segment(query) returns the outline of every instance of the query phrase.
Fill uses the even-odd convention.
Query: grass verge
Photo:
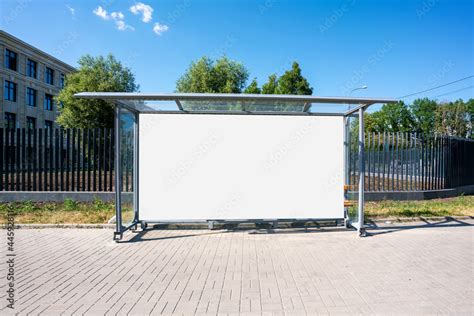
[[[108,203],[97,200],[91,203],[81,203],[71,200],[66,200],[62,203],[50,202],[33,202],[29,201],[25,202],[0,203],[0,224],[6,223],[6,215],[8,211],[15,213],[15,222],[23,224],[102,224],[107,222],[115,213],[114,203]]]
[[[427,217],[450,216],[474,216],[474,196],[460,196],[452,198],[415,201],[391,201],[367,202],[365,208],[365,214],[367,218],[391,218],[414,217]]]
[[[0,224],[6,223],[6,213],[13,211],[15,214],[15,222],[23,224],[104,224],[115,214],[114,203],[108,203],[97,200],[91,203],[81,203],[71,200],[67,200],[63,203],[47,202],[30,202],[0,203]],[[367,219],[385,218],[418,217],[453,216],[474,216],[474,196],[462,196],[453,198],[428,200],[424,201],[391,201],[367,202],[365,211]]]

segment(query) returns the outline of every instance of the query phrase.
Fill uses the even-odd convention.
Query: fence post
[[[4,170],[4,129],[2,128],[0,128],[0,191],[3,191],[3,186],[4,180],[3,182]]]
[[[370,147],[371,141],[371,137],[370,133],[367,133],[367,143],[366,150],[364,150],[364,151],[366,155],[367,159],[366,158],[368,168],[366,169],[369,171],[367,177],[367,186],[369,191],[370,191],[371,185],[371,179],[370,170],[371,159],[370,152],[371,148]],[[364,136],[364,142],[365,140],[365,134]]]
[[[115,184],[113,180],[115,171],[114,158],[114,151],[115,137],[114,130],[109,130],[109,138],[110,136],[109,143],[109,151],[108,155],[109,167],[109,182],[110,190],[108,191],[114,192],[115,190]]]
[[[93,180],[92,191],[97,191],[97,128],[94,128],[92,132],[93,137],[92,146],[93,154],[91,155],[93,167],[93,172],[92,177],[93,175]]]
[[[97,145],[98,151],[98,162],[97,160],[98,168],[97,166],[98,172],[98,191],[102,191],[102,152],[103,128],[100,128],[98,131],[99,135],[98,136],[98,147]]]
[[[71,191],[75,191],[76,190],[75,181],[75,169],[76,157],[75,153],[76,143],[76,129],[75,127],[72,131],[71,146],[72,147],[71,154]]]
[[[377,155],[377,174],[378,182],[377,187],[379,192],[381,189],[380,180],[381,182],[380,173],[380,154],[381,148],[380,144],[381,144],[380,132],[378,132],[378,138]]]
[[[39,129],[38,132],[38,167],[37,171],[38,179],[37,178],[38,184],[38,189],[39,191],[43,191],[43,182],[42,184],[43,178],[42,180],[43,171],[42,166],[43,168],[43,146],[42,148],[43,140],[42,135],[43,129]]]

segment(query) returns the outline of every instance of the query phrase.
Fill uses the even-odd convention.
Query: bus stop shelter
[[[392,103],[398,100],[383,98],[360,98],[287,95],[180,93],[165,94],[155,93],[124,93],[84,92],[76,94],[77,98],[99,99],[111,102],[115,107],[115,168],[116,224],[114,239],[120,240],[126,230],[155,223],[182,223],[205,222],[212,224],[218,222],[230,222],[329,221],[355,228],[360,235],[365,235],[364,222],[364,186],[365,172],[364,149],[364,112],[370,105]],[[355,153],[349,148],[352,140],[357,144],[358,171],[349,175],[349,156]],[[358,177],[357,191],[348,185],[350,177]]]

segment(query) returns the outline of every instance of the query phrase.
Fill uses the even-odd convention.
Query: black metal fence
[[[114,191],[114,134],[112,129],[0,129],[0,191]]]
[[[114,191],[114,129],[0,129],[0,191]],[[412,191],[445,189],[474,184],[474,141],[449,137],[430,136],[413,133],[367,133],[365,156],[366,166],[365,187],[367,191]],[[132,135],[124,132],[122,148],[122,173],[123,191],[133,191],[133,158]],[[356,138],[352,138],[349,163],[350,184],[355,191],[358,185],[358,144]]]
[[[370,191],[416,191],[448,189],[466,185],[474,185],[474,141],[446,136],[423,135],[416,133],[365,133],[365,190]],[[349,172],[351,185],[354,190],[358,189],[359,176],[358,165],[358,141],[354,136],[351,140],[350,163]]]
[[[456,138],[450,138],[449,147],[450,158],[449,165],[446,176],[447,178],[447,187],[457,187],[469,185],[474,185],[474,140],[468,140]]]

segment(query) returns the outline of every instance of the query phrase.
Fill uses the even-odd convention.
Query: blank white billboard
[[[139,216],[141,220],[158,222],[162,220],[263,219],[317,219],[344,218],[343,173],[343,117],[314,116],[242,115],[182,114],[140,114],[139,133]]]

